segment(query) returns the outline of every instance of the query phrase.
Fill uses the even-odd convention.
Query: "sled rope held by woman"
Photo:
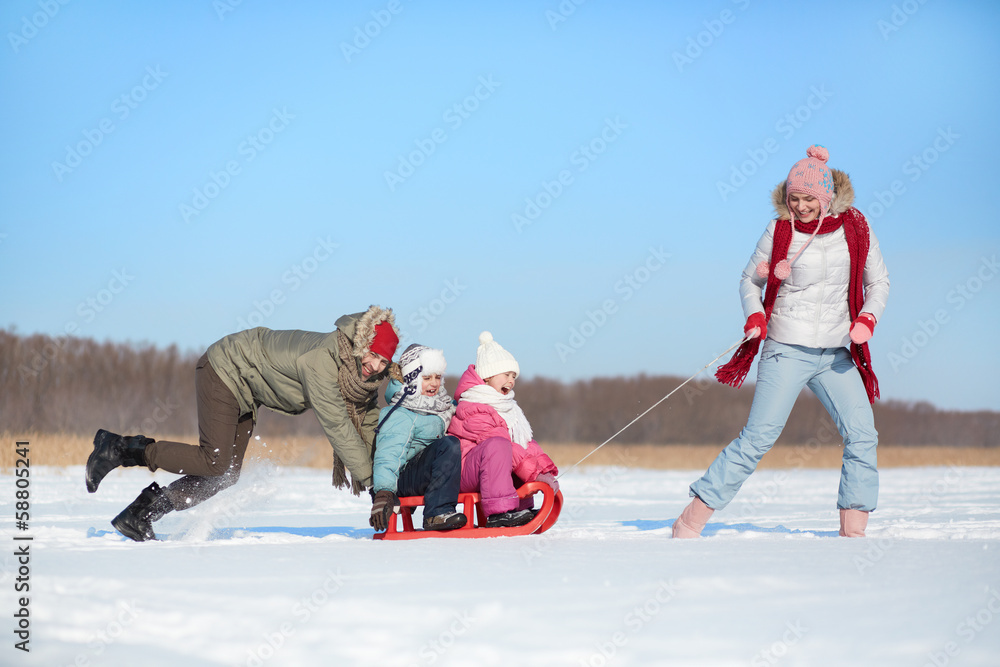
[[[561,477],[578,466],[584,461],[627,429],[666,400],[676,392],[721,358],[737,347],[751,339],[751,335],[748,335],[733,344],[702,367],[694,374],[682,382],[676,387],[640,414],[605,441],[593,449],[581,459],[559,474],[557,478]]]

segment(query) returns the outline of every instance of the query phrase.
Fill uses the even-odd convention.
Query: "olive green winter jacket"
[[[221,379],[236,397],[242,414],[252,413],[255,421],[257,408],[261,405],[281,413],[297,415],[312,407],[336,455],[341,459],[355,481],[369,488],[372,482],[372,443],[378,417],[377,393],[373,393],[360,433],[353,426],[338,382],[338,370],[342,362],[338,353],[338,332],[321,333],[292,330],[275,331],[264,327],[257,327],[226,336],[209,347],[207,353],[209,361]],[[336,322],[336,328],[354,342],[358,322],[366,313],[341,316]],[[360,358],[351,356],[357,367],[356,371],[361,378]]]

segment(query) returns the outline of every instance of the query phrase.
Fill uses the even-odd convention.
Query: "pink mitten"
[[[856,344],[864,344],[872,337],[876,322],[874,316],[869,313],[861,313],[852,323],[850,329],[850,336],[852,341]]]
[[[555,492],[559,491],[559,483],[552,474],[548,473],[542,473],[537,476],[535,481],[542,482],[547,484],[552,487],[553,491]]]

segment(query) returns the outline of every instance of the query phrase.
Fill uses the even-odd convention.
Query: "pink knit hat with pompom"
[[[786,181],[786,204],[791,218],[795,215],[787,197],[794,192],[813,196],[821,202],[821,212],[816,221],[821,222],[828,212],[834,192],[833,180],[830,170],[826,165],[829,157],[827,149],[820,145],[813,145],[807,149],[807,157],[796,162],[791,169]]]
[[[775,266],[775,276],[782,281],[788,278],[791,272],[791,266],[819,230],[822,220],[827,216],[834,192],[833,180],[830,170],[826,165],[829,155],[826,148],[817,144],[807,148],[807,157],[796,162],[791,169],[786,180],[786,205],[790,219],[794,226],[795,214],[789,199],[792,193],[806,194],[814,197],[820,202],[821,208],[820,213],[816,220],[816,228],[808,240],[791,259],[783,259]],[[759,277],[767,279],[769,270],[769,262],[763,261],[755,268]]]

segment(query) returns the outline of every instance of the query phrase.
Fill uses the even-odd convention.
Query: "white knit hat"
[[[515,358],[498,343],[494,341],[492,334],[488,330],[480,333],[479,340],[480,344],[477,351],[476,370],[481,379],[485,379],[501,373],[512,371],[519,376],[519,366]]]
[[[443,351],[418,344],[411,344],[401,354],[399,362],[403,376],[407,375],[422,365],[421,376],[437,374],[444,376],[447,365]]]

